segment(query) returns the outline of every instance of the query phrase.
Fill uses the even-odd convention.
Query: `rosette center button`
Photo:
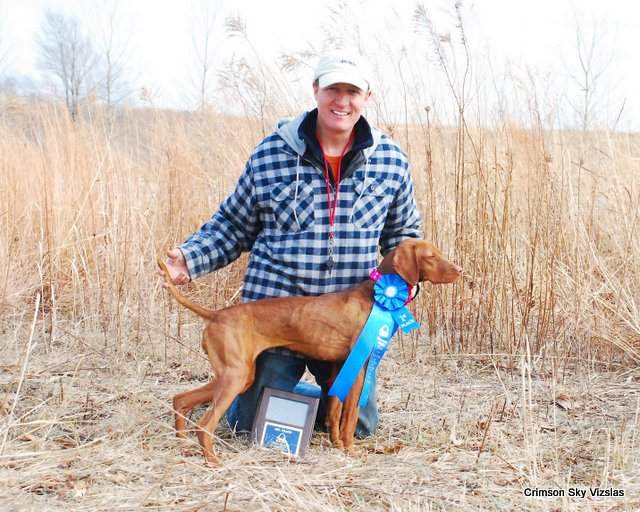
[[[384,294],[385,292],[386,297],[391,298],[395,297],[397,295],[398,291],[396,287],[394,286],[388,286],[385,290]]]

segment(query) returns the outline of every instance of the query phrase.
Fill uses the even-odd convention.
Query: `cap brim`
[[[353,85],[364,91],[368,90],[369,86],[368,82],[358,74],[341,71],[337,72],[331,72],[324,74],[318,78],[318,84],[321,89],[337,83],[344,83]]]

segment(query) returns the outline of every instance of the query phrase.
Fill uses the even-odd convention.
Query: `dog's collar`
[[[419,283],[416,284],[416,285],[410,288],[410,292],[405,303],[405,305],[409,304],[418,294],[420,290]],[[374,267],[369,273],[369,277],[376,283],[382,276],[378,269],[379,268]]]

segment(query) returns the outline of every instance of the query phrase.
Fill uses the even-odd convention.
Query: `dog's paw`
[[[211,467],[215,467],[220,465],[220,460],[215,454],[209,453],[208,454],[204,454],[205,462],[206,465]]]
[[[355,445],[352,444],[349,446],[344,445],[343,452],[349,456],[356,456],[361,451],[357,449]]]
[[[191,457],[200,456],[202,455],[202,451],[200,447],[196,446],[186,446],[181,449],[181,452],[182,456],[187,457]]]

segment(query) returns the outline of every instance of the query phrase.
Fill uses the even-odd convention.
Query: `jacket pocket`
[[[305,231],[313,227],[314,223],[314,201],[313,188],[308,184],[304,182],[298,182],[296,194],[296,182],[288,184],[278,184],[273,187],[271,191],[271,204],[277,229],[286,233],[292,233]]]
[[[381,183],[377,181],[367,181],[365,189],[365,183],[361,182],[357,182],[355,186],[355,200],[351,220],[358,227],[364,229],[378,229],[382,227],[386,219],[390,201],[390,197],[387,193],[385,186]]]

